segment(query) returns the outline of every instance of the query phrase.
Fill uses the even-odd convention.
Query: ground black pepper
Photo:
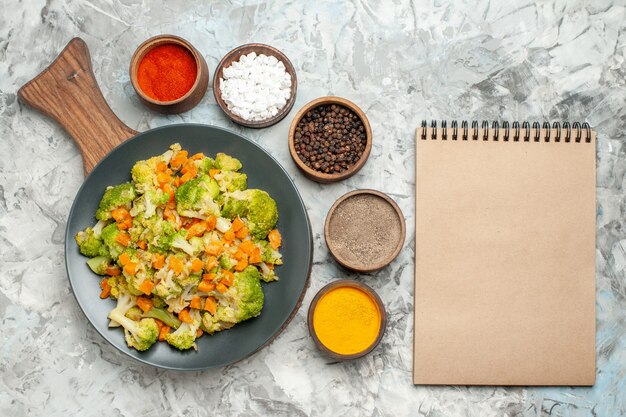
[[[367,140],[365,128],[362,121],[356,113],[344,106],[333,104],[331,105],[321,105],[305,113],[296,127],[294,137],[294,146],[296,153],[302,162],[312,169],[327,174],[334,174],[343,172],[359,161],[366,147]]]

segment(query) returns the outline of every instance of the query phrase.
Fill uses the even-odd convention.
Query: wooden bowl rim
[[[253,128],[262,128],[274,125],[286,117],[293,107],[297,93],[297,77],[295,68],[289,59],[283,52],[276,48],[266,44],[260,43],[248,43],[239,46],[227,53],[219,62],[214,73],[213,82],[213,94],[218,105],[227,116],[234,122],[240,125]],[[275,57],[284,64],[287,72],[291,77],[291,81],[290,96],[285,105],[276,115],[264,120],[256,121],[248,121],[233,113],[229,110],[227,105],[222,98],[219,82],[222,77],[224,67],[227,61],[238,54],[241,55],[250,53],[255,51],[258,55],[262,54]]]
[[[324,235],[326,244],[331,255],[339,264],[348,269],[359,272],[373,272],[382,269],[396,259],[403,247],[406,237],[406,225],[404,216],[400,208],[394,200],[385,193],[371,189],[360,189],[349,192],[338,198],[328,211],[325,221],[324,228]],[[330,226],[330,221],[338,206],[348,199],[358,195],[373,195],[381,198],[391,205],[397,215],[401,228],[400,238],[395,249],[388,257],[369,266],[365,266],[352,264],[347,260],[336,253],[329,240]]]
[[[313,100],[304,105],[298,112],[292,120],[288,135],[288,141],[290,154],[294,162],[305,174],[309,178],[315,181],[323,183],[329,183],[343,180],[352,176],[364,166],[370,154],[372,145],[372,132],[370,123],[366,115],[356,104],[349,100],[338,96],[324,96]],[[346,107],[354,112],[361,120],[364,126],[366,133],[366,145],[359,161],[343,172],[335,174],[328,174],[317,171],[308,167],[300,158],[296,153],[294,141],[295,129],[305,113],[316,107],[328,104],[337,104]]]
[[[341,361],[356,359],[364,356],[368,354],[378,346],[384,335],[387,324],[387,314],[383,303],[379,295],[372,288],[365,284],[351,279],[340,279],[327,284],[318,291],[312,300],[309,307],[307,317],[307,324],[309,332],[317,347],[328,356],[334,359]],[[374,301],[378,308],[380,313],[381,319],[379,331],[377,337],[369,347],[363,351],[352,354],[340,354],[329,349],[321,342],[316,333],[313,324],[313,319],[315,308],[321,298],[332,290],[340,287],[349,287],[356,288],[366,293]]]
[[[151,37],[139,45],[132,56],[130,64],[130,75],[131,83],[137,94],[144,100],[155,105],[162,106],[171,106],[183,102],[191,96],[197,89],[200,83],[202,72],[206,63],[204,59],[197,49],[187,40],[179,36],[166,34]],[[197,73],[194,83],[188,91],[184,95],[177,99],[168,101],[162,101],[154,99],[145,94],[138,84],[137,73],[139,64],[143,58],[148,52],[156,47],[165,44],[175,44],[184,47],[193,55],[196,62]]]

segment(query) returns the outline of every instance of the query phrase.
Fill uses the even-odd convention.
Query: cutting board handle
[[[78,37],[71,40],[51,65],[19,89],[18,94],[21,100],[58,122],[74,140],[82,154],[85,174],[89,173],[98,162],[116,146],[138,133],[122,122],[113,112],[106,102],[94,76],[89,51],[85,41]]]

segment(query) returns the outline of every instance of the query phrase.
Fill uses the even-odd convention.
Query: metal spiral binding
[[[502,122],[503,135],[500,139],[500,125],[498,121],[493,121],[490,129],[488,120],[482,120],[480,125],[482,130],[482,140],[487,141],[491,133],[493,142],[501,139],[506,142],[512,139],[515,143],[519,141],[530,142],[531,130],[535,130],[532,141],[537,142],[559,142],[563,141],[567,143],[574,141],[579,144],[582,140],[583,130],[585,131],[585,142],[590,144],[592,135],[591,128],[587,122],[570,124],[569,122],[553,122],[551,126],[548,121],[541,124],[537,121],[532,122],[532,128],[528,121],[519,122],[514,120],[511,125],[507,120]],[[470,126],[467,120],[462,120],[460,126],[457,120],[451,120],[451,140],[470,140],[477,141],[479,137],[479,121],[473,119]],[[448,124],[447,120],[441,120],[441,126],[442,132],[440,136],[442,140],[448,140],[449,136],[448,129]],[[437,130],[438,123],[433,119],[430,124],[430,140],[438,139]],[[426,141],[428,134],[428,123],[425,119],[421,121],[421,139]],[[470,137],[469,129],[473,130]]]

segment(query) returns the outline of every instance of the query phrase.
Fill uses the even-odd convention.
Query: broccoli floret
[[[270,269],[265,263],[261,263],[260,266],[261,270],[261,274],[260,279],[264,281],[265,282],[269,282],[276,281],[279,279],[274,270]]]
[[[215,174],[214,178],[217,182],[220,191],[225,192],[232,192],[245,190],[247,187],[247,175],[243,173],[240,173],[232,171],[222,171],[222,172]]]
[[[204,157],[194,162],[199,173],[204,174],[208,174],[210,170],[214,168],[215,166],[215,162],[212,158],[208,157]]]
[[[171,146],[170,149],[160,156],[153,157],[146,160],[138,161],[131,170],[131,175],[138,192],[143,193],[154,187],[158,184],[156,180],[157,172],[157,163],[162,162],[168,164],[174,154],[181,150],[180,145],[176,143]]]
[[[153,307],[145,313],[144,312],[143,317],[158,319],[165,324],[170,327],[176,329],[181,325],[181,321],[172,314],[166,310],[162,308],[157,307]]]
[[[227,322],[219,320],[216,316],[221,315],[221,312],[225,307],[220,304],[217,308],[216,314],[214,316],[207,312],[203,314],[201,327],[206,333],[210,334],[231,328],[235,323],[231,322]]]
[[[99,275],[106,275],[106,270],[110,263],[110,261],[107,257],[103,256],[97,256],[88,260],[87,263],[90,269],[95,273]]]
[[[176,233],[176,229],[174,224],[158,217],[153,217],[143,222],[146,228],[142,235],[142,237],[148,244],[150,252],[159,252],[164,253],[169,250],[173,237]]]
[[[223,207],[222,206],[221,216],[232,220],[238,217],[244,218],[247,213],[248,207],[248,201],[245,192],[241,191],[235,191],[235,192],[228,194],[225,199]]]
[[[249,266],[241,272],[234,273],[233,285],[223,294],[227,303],[225,307],[229,307],[232,311],[226,308],[220,312],[219,307],[216,315],[218,320],[229,322],[240,322],[259,315],[263,307],[264,299],[264,295],[259,281],[260,277],[258,269],[252,266]]]
[[[224,206],[224,209],[228,215],[241,217],[246,219],[247,224],[253,237],[260,239],[264,239],[267,235],[276,225],[278,218],[278,210],[276,202],[271,198],[267,192],[256,189],[249,189],[244,191],[234,192],[227,195]]]
[[[117,242],[116,238],[120,232],[116,224],[114,223],[107,226],[102,230],[102,234],[101,236],[104,244],[107,248],[112,258],[117,259],[121,253],[125,250],[124,246]]]
[[[282,265],[283,261],[282,260],[282,254],[277,250],[273,249],[268,241],[264,240],[256,240],[254,243],[261,248],[261,255],[262,261],[268,264],[277,265]]]
[[[78,232],[75,237],[75,239],[78,245],[80,253],[86,256],[91,257],[102,255],[102,249],[103,243],[101,239],[95,235],[94,231],[91,227],[87,227],[84,231]]]
[[[156,342],[158,335],[158,327],[155,320],[150,318],[145,318],[140,321],[135,321],[126,317],[127,312],[136,305],[136,298],[125,292],[119,292],[118,297],[117,306],[109,313],[109,317],[112,323],[121,325],[125,331],[125,338],[129,347],[133,347],[140,351],[147,350],[150,346]]]
[[[215,164],[217,168],[223,171],[239,171],[242,167],[241,162],[237,159],[226,154],[222,153],[217,153],[215,161]]]
[[[220,267],[223,269],[228,270],[232,269],[235,265],[235,263],[228,255],[224,254],[220,257],[219,261]]]
[[[136,198],[136,192],[134,186],[129,182],[107,188],[100,202],[98,210],[96,212],[96,218],[103,221],[111,219],[111,210],[120,207],[130,208],[131,201]]]
[[[202,319],[198,310],[191,309],[190,315],[193,321],[190,323],[182,322],[176,331],[168,334],[166,338],[167,343],[180,350],[186,350],[192,348],[197,348],[195,342],[197,331],[200,326]]]
[[[205,218],[210,215],[219,215],[220,211],[219,206],[215,200],[219,193],[219,188],[216,182],[205,175],[199,178],[188,181],[180,186],[175,193],[175,199],[177,206],[177,211],[180,215],[188,217]]]

